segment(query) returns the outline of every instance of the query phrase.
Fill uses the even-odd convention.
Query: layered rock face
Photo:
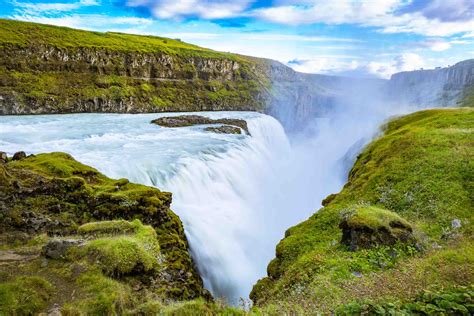
[[[427,70],[420,70],[407,72],[403,72],[392,75],[388,85],[388,95],[398,102],[410,105],[414,104],[428,106],[455,106],[469,91],[474,85],[474,59],[460,62],[450,67]]]
[[[315,117],[322,117],[336,108],[373,102],[388,104],[454,106],[460,100],[472,94],[474,61],[468,60],[447,68],[398,73],[389,80],[351,78],[299,73],[276,61],[217,52],[171,39],[113,33],[96,33],[23,22],[0,20],[0,114],[33,114],[94,112],[127,113],[218,110],[241,110],[264,111],[278,118],[288,130],[299,128]]]
[[[398,107],[402,105],[419,107],[469,105],[466,99],[473,98],[474,90],[474,60],[467,60],[450,67],[430,70],[424,70],[405,72],[394,74],[390,80],[350,78],[323,75],[299,73],[284,65],[273,61],[267,63],[266,75],[271,79],[271,93],[267,103],[267,111],[279,119],[287,130],[302,129],[312,118],[325,116],[329,113],[334,113],[337,109],[351,106],[356,108],[372,104],[383,104],[387,107],[394,106]]]
[[[270,78],[271,84],[270,94],[267,100],[267,112],[279,119],[288,131],[301,130],[310,121],[316,117],[323,117],[339,108],[345,107],[349,104],[363,104],[379,98],[384,93],[386,85],[386,80],[376,79],[349,78],[343,77],[300,73],[276,61],[267,61],[266,75]]]
[[[252,70],[254,62],[237,55],[216,52],[171,39],[110,33],[96,33],[23,22],[0,20],[0,114],[24,114],[106,112],[127,113],[151,112],[219,110],[263,110],[265,84]]]

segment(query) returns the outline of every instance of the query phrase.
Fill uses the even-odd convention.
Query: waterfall
[[[34,153],[62,151],[72,154],[77,160],[97,168],[109,177],[118,178],[125,177],[134,182],[151,185],[173,193],[172,208],[182,219],[194,260],[207,288],[216,297],[222,297],[233,305],[238,304],[240,298],[246,299],[254,283],[266,274],[266,266],[274,256],[275,246],[284,235],[286,229],[306,219],[318,209],[323,198],[340,190],[356,155],[367,142],[378,134],[380,124],[390,116],[417,110],[412,107],[391,107],[377,101],[370,102],[370,96],[359,93],[360,98],[331,103],[331,111],[322,117],[308,118],[307,123],[288,137],[278,121],[267,115],[250,112],[206,112],[201,114],[214,118],[228,117],[246,119],[251,135],[227,135],[205,132],[202,126],[168,129],[148,123],[153,119],[167,114],[85,114],[0,117],[0,149],[11,154],[19,150]]]
[[[274,255],[274,247],[290,223],[281,221],[279,229],[275,228],[276,219],[285,217],[291,208],[272,207],[273,202],[286,199],[275,185],[282,184],[282,161],[289,161],[291,154],[290,144],[280,123],[270,116],[248,112],[221,113],[202,113],[211,117],[232,117],[246,119],[252,136],[238,135],[224,135],[204,132],[202,127],[191,127],[172,129],[161,128],[148,122],[161,114],[128,115],[124,114],[85,114],[11,117],[0,117],[0,148],[11,154],[18,150],[24,150],[29,153],[60,151],[68,152],[81,162],[95,167],[110,177],[116,178],[125,177],[134,182],[151,185],[173,193],[172,209],[182,218],[193,257],[206,286],[215,297],[221,297],[236,305],[240,298],[246,298],[256,280],[265,275],[267,264]]]

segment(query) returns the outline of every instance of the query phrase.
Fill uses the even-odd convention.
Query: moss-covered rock
[[[358,157],[341,192],[329,196],[324,202],[324,207],[307,220],[287,230],[285,237],[276,247],[276,257],[268,266],[268,277],[258,281],[250,296],[260,310],[281,313],[310,313],[316,310],[324,313],[334,312],[337,306],[355,301],[362,302],[368,300],[377,304],[415,300],[424,290],[428,291],[459,286],[466,286],[474,282],[472,271],[474,267],[473,230],[474,155],[472,150],[474,118],[474,110],[466,108],[421,111],[392,120],[384,126],[385,133],[366,147]],[[463,224],[453,226],[453,219]]]
[[[142,303],[146,300],[158,300],[165,302],[203,297],[208,299],[209,295],[195,269],[188,250],[188,246],[180,219],[169,209],[172,194],[153,188],[131,183],[125,179],[114,180],[106,177],[93,168],[83,165],[64,153],[32,155],[16,161],[10,160],[0,166],[0,239],[2,243],[0,250],[0,284],[12,284],[24,276],[33,276],[45,279],[55,290],[45,300],[35,311],[45,311],[56,303],[63,311],[99,314],[121,313]]]
[[[342,214],[342,220],[339,226],[342,230],[342,234],[341,243],[349,247],[350,250],[354,251],[360,248],[369,248],[384,245],[393,245],[399,242],[407,243],[415,241],[412,231],[411,225],[397,214],[393,212],[375,207],[359,207],[353,210],[344,210]]]
[[[151,226],[144,226],[138,219],[132,222],[120,221],[108,221],[85,224],[77,229],[83,234],[98,236],[102,236],[89,242],[83,246],[76,252],[75,256],[79,258],[87,258],[97,264],[105,274],[115,276],[120,276],[132,274],[149,274],[156,275],[160,269],[165,260],[160,250],[156,232]]]

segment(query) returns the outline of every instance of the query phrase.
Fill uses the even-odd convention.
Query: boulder
[[[206,117],[198,115],[179,115],[181,116],[163,117],[159,118],[151,121],[151,123],[164,127],[173,127],[171,128],[179,127],[183,127],[199,125],[216,124],[223,124],[241,128],[243,130],[249,135],[250,135],[247,123],[245,120],[239,119],[231,119],[227,118],[217,119],[213,119]]]
[[[361,248],[370,248],[383,245],[393,245],[399,242],[406,243],[415,243],[415,239],[411,225],[405,220],[395,213],[387,210],[374,207],[370,207],[364,206],[348,212],[347,211],[342,214],[343,218],[339,226],[342,230],[342,236],[341,243],[349,247],[349,250],[355,251]]]
[[[13,156],[12,160],[20,160],[26,158],[26,153],[23,151],[18,151],[20,152],[16,152]]]
[[[241,134],[242,132],[241,128],[235,126],[223,125],[222,126],[214,127],[207,127],[203,130],[210,132],[212,132],[220,134]]]
[[[48,242],[43,248],[43,253],[45,257],[53,259],[64,259],[68,250],[72,247],[81,245],[85,242],[83,240],[71,239],[53,239]]]

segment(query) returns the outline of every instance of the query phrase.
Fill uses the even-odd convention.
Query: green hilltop
[[[181,40],[155,36],[137,35],[113,32],[95,32],[43,24],[18,21],[14,20],[0,19],[0,46],[17,45],[23,47],[28,47],[34,45],[49,45],[61,48],[99,48],[113,51],[130,52],[142,52],[155,53],[159,52],[174,55],[197,56],[213,58],[221,58],[238,59],[237,55],[227,53],[223,53],[183,42]]]

